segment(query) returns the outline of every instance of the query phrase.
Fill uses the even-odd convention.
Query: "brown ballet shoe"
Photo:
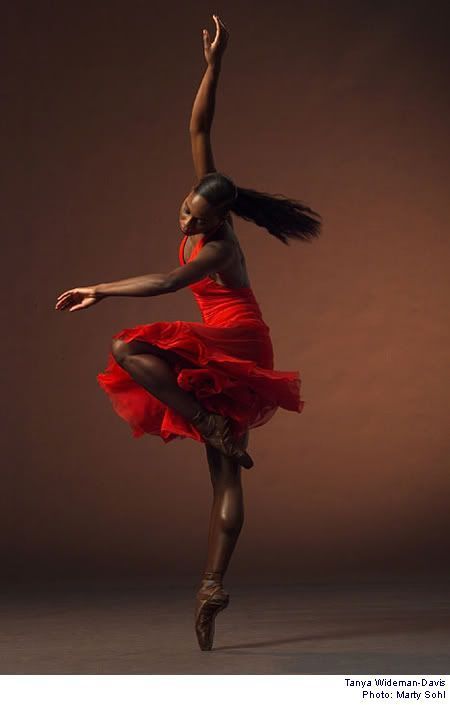
[[[211,650],[212,648],[215,630],[215,619],[218,613],[228,606],[230,597],[224,590],[220,582],[215,581],[214,584],[207,586],[203,584],[197,594],[197,603],[195,613],[195,629],[198,642],[201,650]]]
[[[199,410],[194,416],[190,423],[196,426],[205,440],[211,445],[219,450],[225,455],[238,461],[243,467],[248,469],[252,467],[254,463],[252,459],[248,453],[237,445],[237,441],[232,436],[229,417],[223,416],[203,410]]]

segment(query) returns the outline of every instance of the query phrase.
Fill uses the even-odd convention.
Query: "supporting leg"
[[[212,575],[212,579],[222,579],[226,571],[243,525],[244,517],[244,511],[243,492],[241,480],[241,466],[234,460],[224,456],[207,444],[206,449],[213,491],[213,501],[210,518],[207,555],[205,568],[204,572]],[[241,445],[245,449],[248,439],[248,432]]]
[[[206,566],[197,595],[195,615],[195,629],[199,645],[202,650],[212,650],[215,628],[215,619],[218,613],[229,605],[229,595],[223,588],[222,581],[233,552],[243,524],[244,510],[241,480],[241,468],[235,460],[223,456],[212,446],[205,444],[213,489],[213,503],[210,520]],[[241,438],[241,445],[244,449],[248,441],[248,432]]]

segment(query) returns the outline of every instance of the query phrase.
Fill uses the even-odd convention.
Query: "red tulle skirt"
[[[300,399],[301,382],[298,371],[278,371],[273,369],[273,349],[267,326],[250,322],[240,325],[225,327],[185,321],[160,321],[122,330],[112,337],[126,342],[140,340],[177,353],[187,362],[171,364],[180,388],[192,393],[208,411],[231,417],[232,431],[237,436],[252,428],[266,424],[279,407],[300,413],[305,402]],[[96,376],[98,383],[108,395],[116,413],[130,425],[133,437],[137,438],[145,434],[159,435],[165,443],[177,438],[190,438],[205,442],[199,432],[187,419],[159,400],[130,376],[116,361],[109,350],[107,369]]]

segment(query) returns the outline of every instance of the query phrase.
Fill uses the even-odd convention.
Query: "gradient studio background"
[[[133,439],[128,425],[115,414],[95,375],[105,367],[112,335],[123,328],[157,320],[201,320],[189,290],[158,298],[112,298],[91,309],[71,314],[54,311],[55,298],[67,288],[168,270],[177,265],[179,203],[195,181],[187,131],[192,103],[205,68],[201,32],[204,25],[213,33],[212,12],[220,14],[231,33],[221,75],[212,134],[216,165],[241,185],[300,198],[323,215],[324,235],[312,245],[293,243],[289,249],[258,227],[236,218],[236,230],[245,251],[252,285],[272,333],[278,370],[301,370],[303,414],[279,410],[271,422],[250,435],[255,467],[243,475],[247,517],[228,574],[309,580],[372,575],[443,575],[449,548],[449,386],[448,267],[449,256],[448,153],[449,123],[447,3],[403,2],[175,2],[18,2],[4,11],[6,66],[3,160],[7,169],[3,223],[3,440],[1,562],[4,579],[19,580],[65,577],[199,574],[205,560],[211,491],[204,449],[189,439],[165,444],[156,436]]]

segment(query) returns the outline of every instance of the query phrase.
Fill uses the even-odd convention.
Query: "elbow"
[[[180,287],[176,279],[173,277],[169,275],[169,276],[165,277],[162,287],[163,291],[164,294],[172,293],[178,290]]]
[[[210,130],[205,126],[199,125],[201,124],[195,125],[191,124],[189,128],[190,135],[193,136],[200,134],[209,134]]]

